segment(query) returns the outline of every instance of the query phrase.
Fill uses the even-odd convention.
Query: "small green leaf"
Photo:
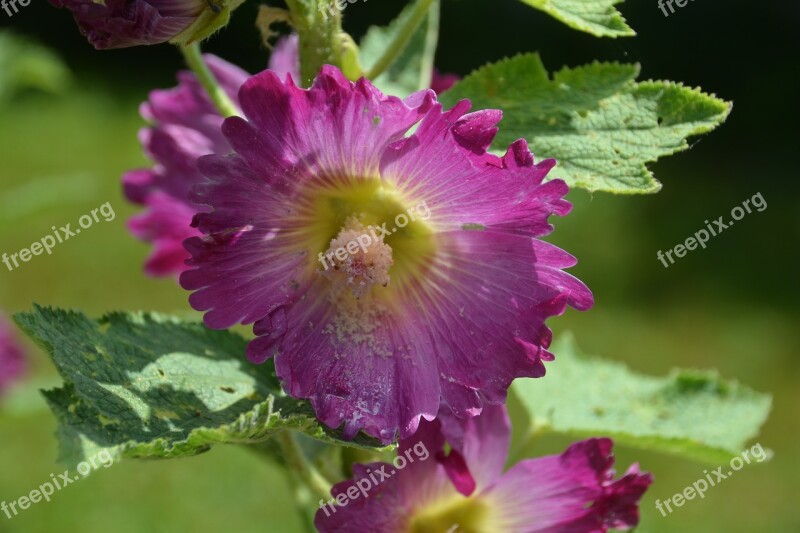
[[[360,63],[358,46],[349,34],[343,32],[340,34],[342,51],[342,64],[341,69],[344,75],[349,79],[354,81],[359,79],[363,74],[363,69]]]
[[[438,6],[435,2],[424,20],[413,34],[397,60],[380,75],[372,81],[383,93],[404,97],[416,91],[430,87],[435,53],[438,40]],[[385,27],[371,26],[360,43],[360,61],[367,72],[372,69],[401,32],[413,15],[420,0],[409,4],[394,21]]]
[[[521,0],[525,3],[549,14],[572,28],[600,37],[608,37],[631,36],[635,35],[634,30],[628,26],[623,16],[614,6],[624,0]]]
[[[747,441],[755,436],[767,417],[771,406],[771,398],[734,382],[722,380],[716,373],[691,370],[675,370],[668,377],[659,378],[633,373],[621,363],[586,357],[580,354],[571,336],[567,335],[554,345],[555,361],[548,364],[546,377],[534,380],[524,379],[515,381],[511,389],[516,396],[515,402],[524,405],[531,419],[531,434],[560,433],[574,437],[607,436],[624,445],[665,452],[707,462],[726,461],[741,452]]]
[[[242,443],[253,444],[263,442],[279,431],[294,430],[324,442],[344,446],[371,446],[375,441],[360,437],[353,442],[346,441],[317,423],[310,404],[286,396],[281,389],[272,364],[252,365],[243,358],[247,341],[238,335],[225,331],[212,331],[203,326],[156,314],[114,313],[96,321],[80,313],[37,307],[32,312],[16,315],[17,323],[49,352],[65,383],[62,388],[45,392],[46,398],[58,420],[62,459],[74,465],[107,449],[114,459],[138,457],[167,458],[193,455],[206,451],[214,444]]]
[[[525,138],[538,158],[553,157],[559,164],[550,176],[563,179],[572,187],[623,194],[650,193],[659,191],[661,186],[645,164],[688,148],[687,137],[711,131],[726,119],[732,104],[673,82],[655,81],[635,83],[640,69],[635,65],[597,62],[576,68],[565,68],[555,73],[551,79],[537,54],[525,54],[486,66],[473,73],[440,96],[445,105],[451,106],[463,98],[469,98],[476,109],[496,108],[504,111],[504,118],[493,149],[500,150],[520,138]]]
[[[75,174],[37,177],[23,182],[12,188],[8,188],[0,194],[0,229],[7,224],[18,224],[21,218],[46,210],[73,203],[78,204],[86,202],[86,197],[91,198],[93,194],[97,194],[102,181],[99,175],[84,173]]]
[[[51,50],[28,38],[23,37],[6,30],[0,30],[0,105],[17,92],[24,89],[35,89],[52,93],[59,93],[68,87],[71,82],[71,73],[59,57]]]

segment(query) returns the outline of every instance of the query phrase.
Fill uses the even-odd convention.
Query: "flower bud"
[[[121,48],[142,45],[160,44],[168,41],[184,44],[204,38],[227,24],[232,10],[240,4],[242,0],[48,0],[57,7],[65,7],[72,12],[82,33],[96,49]]]

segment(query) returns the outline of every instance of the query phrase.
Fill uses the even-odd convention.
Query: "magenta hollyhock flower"
[[[157,164],[151,169],[140,169],[129,172],[123,176],[123,186],[126,198],[133,203],[144,205],[148,210],[129,221],[128,227],[132,234],[139,239],[153,244],[153,250],[145,265],[145,273],[154,276],[176,275],[186,268],[185,261],[189,256],[182,245],[184,239],[200,234],[190,226],[192,218],[199,208],[188,201],[189,189],[203,179],[197,168],[197,158],[203,155],[229,152],[230,146],[220,131],[223,119],[192,72],[184,71],[178,74],[179,85],[175,89],[153,91],[140,110],[142,116],[153,124],[140,132],[140,140],[147,154]],[[206,55],[206,62],[226,92],[235,99],[239,88],[250,75],[237,67],[215,56]]]
[[[221,129],[236,153],[203,157],[198,165],[209,181],[195,188],[195,199],[212,210],[195,216],[194,224],[205,236],[185,240],[192,269],[181,273],[181,286],[193,292],[189,301],[212,329],[254,323],[255,340],[247,347],[250,360],[261,363],[274,355],[277,373],[289,395],[310,400],[320,420],[350,437],[362,429],[385,442],[413,435],[421,418],[435,419],[441,399],[460,417],[478,414],[484,404],[503,404],[509,384],[517,377],[543,377],[552,335],[544,319],[562,313],[568,305],[582,310],[592,306],[592,294],[581,282],[561,270],[575,264],[574,257],[536,238],[551,232],[548,216],[567,214],[572,206],[562,198],[569,189],[562,180],[542,181],[556,162],[549,159],[536,164],[524,140],[515,141],[502,158],[486,152],[503,113],[491,109],[468,114],[468,100],[445,112],[430,89],[401,99],[383,94],[365,79],[350,83],[336,67],[326,66],[308,91],[268,71],[250,78],[238,94],[244,117],[227,118]]]
[[[397,458],[390,464],[354,465],[354,478],[335,485],[331,492],[339,501],[322,502],[315,519],[316,528],[323,533],[358,531],[389,533],[404,531],[437,532],[462,531],[472,532],[559,533],[591,533],[633,528],[639,521],[638,502],[653,480],[650,474],[640,473],[636,463],[620,478],[614,480],[612,441],[606,438],[595,438],[575,443],[561,454],[522,461],[503,473],[510,442],[510,422],[503,406],[490,406],[480,416],[464,420],[446,414],[433,422],[423,421],[416,436],[400,441]]]
[[[216,11],[221,9],[204,0],[49,0],[51,4],[57,7],[65,7],[72,12],[81,32],[96,49],[120,48],[141,45],[159,44],[169,41],[191,26],[205,10]]]
[[[12,325],[4,315],[0,313],[0,395],[2,395],[8,388],[19,380],[27,371],[27,362],[25,352],[18,338]]]

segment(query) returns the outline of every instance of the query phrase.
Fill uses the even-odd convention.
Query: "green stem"
[[[198,79],[217,109],[223,117],[238,116],[240,112],[224,90],[203,59],[198,42],[188,45],[179,47],[185,59],[187,64],[194,72]]]
[[[291,14],[292,23],[299,36],[299,46],[301,81],[304,86],[309,86],[321,69],[323,65],[328,64],[343,68],[343,55],[341,13],[335,6],[331,9],[334,3],[330,0],[285,0]]]
[[[434,0],[418,0],[412,11],[411,15],[400,29],[394,39],[389,45],[383,54],[371,68],[367,71],[366,76],[369,79],[375,79],[387,69],[399,57],[422,22],[427,14]]]
[[[314,525],[314,515],[309,513],[310,509],[315,507],[312,494],[302,481],[294,471],[287,471],[288,480],[294,496],[294,502],[298,517],[305,531],[311,533],[315,533],[316,529]]]
[[[428,15],[428,25],[425,38],[425,48],[420,66],[421,70],[420,75],[420,87],[417,89],[425,89],[431,86],[434,67],[434,61],[439,39],[440,17],[440,0],[434,0],[433,4],[429,10]]]
[[[283,470],[286,475],[287,481],[293,495],[293,501],[296,512],[304,531],[308,533],[316,533],[316,529],[314,526],[314,515],[309,512],[317,506],[317,502],[313,502],[313,495],[304,482],[293,469],[285,468]],[[277,465],[286,466],[276,461],[280,456],[275,447],[279,439],[272,439],[268,441],[250,444],[245,448],[256,453],[263,458],[268,460],[271,465]]]
[[[289,468],[308,488],[312,493],[314,497],[324,500],[328,500],[330,496],[331,483],[321,475],[317,469],[309,462],[300,448],[294,436],[293,432],[287,430],[278,434],[275,438],[281,448],[284,460]]]

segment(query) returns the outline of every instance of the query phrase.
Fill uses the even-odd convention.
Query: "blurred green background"
[[[558,221],[551,239],[581,260],[573,271],[593,289],[598,303],[589,313],[571,312],[550,322],[556,333],[571,329],[583,351],[624,361],[638,371],[662,375],[675,366],[718,368],[721,374],[774,395],[774,411],[757,442],[775,452],[773,461],[748,467],[665,518],[653,508],[655,499],[666,499],[703,475],[707,465],[625,448],[618,449],[619,471],[635,460],[657,477],[642,504],[642,531],[800,531],[800,507],[796,505],[800,467],[797,422],[800,414],[798,304],[800,183],[797,167],[798,28],[800,7],[797,3],[697,0],[666,19],[653,1],[626,2],[621,9],[640,36],[632,39],[600,40],[578,33],[514,0],[444,0],[440,69],[464,74],[486,62],[522,51],[539,50],[550,69],[597,59],[641,62],[644,78],[670,79],[701,87],[735,103],[731,118],[717,131],[692,143],[692,149],[652,166],[665,188],[657,195],[624,198],[573,190],[574,213]],[[97,53],[82,40],[68,14],[37,1],[10,18],[0,11],[0,25],[50,46],[69,66],[75,82],[63,95],[27,90],[9,99],[0,94],[0,251],[15,251],[110,200],[117,216],[11,272],[0,267],[0,307],[10,313],[31,308],[32,302],[81,309],[95,316],[116,309],[146,309],[190,315],[185,294],[172,280],[149,280],[140,273],[148,248],[127,235],[124,221],[135,212],[120,196],[119,177],[126,169],[147,164],[135,138],[142,124],[136,109],[151,88],[172,86],[180,55],[168,46]],[[262,531],[300,531],[282,473],[244,448],[223,447],[196,458],[162,462],[125,462],[100,472],[9,520],[0,515],[0,531],[22,532],[77,531],[85,532]],[[17,394],[0,414],[0,500],[13,501],[64,470],[56,462],[55,422],[39,401]],[[264,67],[268,56],[252,26],[256,5],[247,4],[236,13],[233,26],[212,40],[207,48],[254,71]],[[669,249],[759,191],[769,208],[749,216],[666,270],[656,258],[656,251]],[[385,24],[401,9],[402,1],[352,3],[346,10],[346,28],[359,37],[370,24]],[[35,383],[57,383],[52,366],[32,346]],[[560,439],[544,439],[541,453],[556,453],[567,444]],[[0,62],[0,86],[14,63]]]

